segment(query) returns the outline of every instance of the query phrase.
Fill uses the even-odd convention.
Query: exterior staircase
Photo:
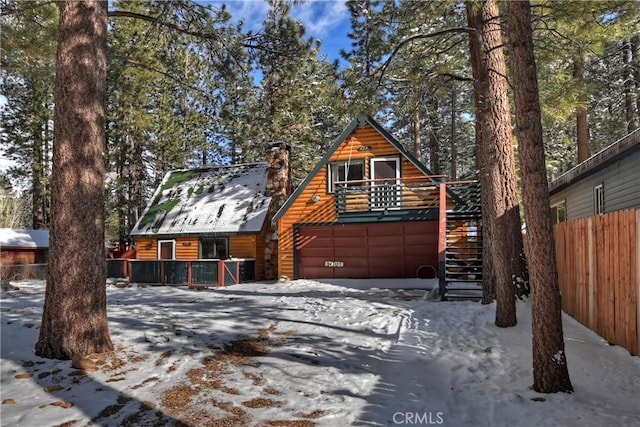
[[[479,182],[446,184],[457,195],[462,202],[446,211],[446,244],[444,270],[441,280],[441,300],[478,300],[482,298],[483,269],[482,246],[483,233],[481,207],[481,191]]]

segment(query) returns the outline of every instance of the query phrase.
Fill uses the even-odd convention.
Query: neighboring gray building
[[[632,208],[640,209],[640,127],[627,136],[612,144],[563,174],[549,184],[552,214],[555,223],[570,220]]]

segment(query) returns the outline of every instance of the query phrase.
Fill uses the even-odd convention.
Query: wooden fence
[[[583,324],[597,333],[610,343],[624,347],[634,355],[640,355],[640,210],[632,209],[555,224],[556,252],[563,310]]]

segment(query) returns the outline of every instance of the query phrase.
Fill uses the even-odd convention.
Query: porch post
[[[443,300],[445,299],[446,289],[445,272],[446,266],[445,268],[446,232],[446,211],[447,207],[446,186],[446,182],[441,182],[439,186],[439,214],[438,237],[438,273],[440,293]]]

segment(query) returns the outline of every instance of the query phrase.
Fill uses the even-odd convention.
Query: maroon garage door
[[[425,265],[437,266],[437,245],[438,225],[437,221],[421,221],[417,222],[397,222],[362,224],[348,224],[325,226],[299,226],[296,249],[297,261],[297,278],[415,278],[419,267]],[[433,270],[426,268],[420,270],[420,277],[433,277]]]

